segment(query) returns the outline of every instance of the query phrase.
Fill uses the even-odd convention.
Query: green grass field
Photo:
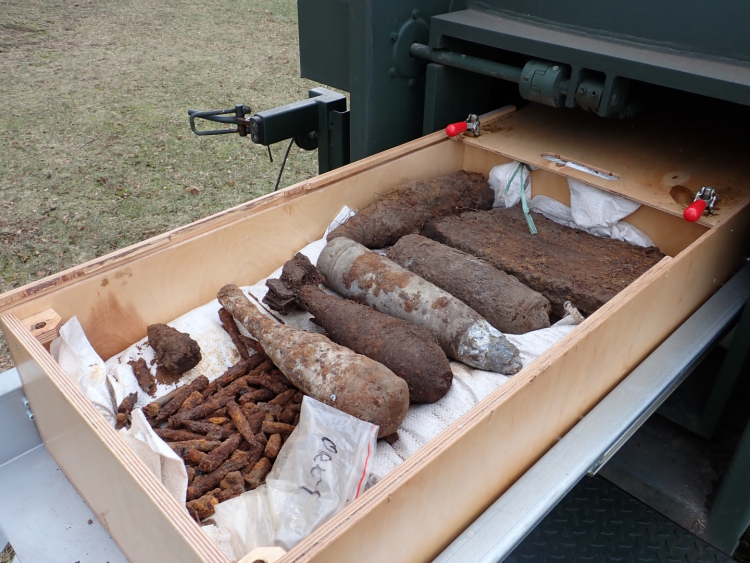
[[[266,149],[238,136],[199,137],[192,134],[187,122],[187,108],[214,109],[245,103],[257,111],[305,98],[308,89],[318,84],[299,78],[296,2],[289,0],[228,0],[219,3],[167,0],[0,0],[0,253],[0,292],[6,291],[272,191],[286,146],[272,146],[275,162],[270,164]],[[293,148],[281,182],[282,188],[317,173],[316,153]],[[11,366],[4,340],[0,352],[0,370]]]

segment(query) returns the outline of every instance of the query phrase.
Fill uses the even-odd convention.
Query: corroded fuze
[[[468,210],[491,209],[494,199],[494,192],[489,187],[482,174],[463,171],[459,171],[428,180],[408,182],[363,209],[345,223],[332,231],[326,238],[330,241],[337,237],[345,237],[360,243],[369,248],[380,248],[392,245],[402,236],[412,233],[418,233],[424,224],[431,219]]]
[[[323,335],[310,333],[276,323],[259,311],[236,285],[229,284],[223,287],[218,293],[218,298],[223,307],[259,341],[267,355],[288,379],[301,390],[319,401],[380,427],[378,436],[383,437],[392,434],[397,430],[407,413],[409,402],[409,391],[406,382],[383,365],[332,342]]]
[[[475,257],[425,237],[413,234],[401,238],[388,252],[388,258],[417,275],[445,290],[465,303],[481,315],[494,327],[504,333],[521,334],[550,326],[549,316],[551,309],[549,301],[539,293],[524,285],[515,278]]]
[[[382,256],[349,239],[341,237],[330,241],[322,252],[318,261],[318,268],[332,289],[354,300],[363,302],[379,311],[397,317],[425,328],[435,337],[447,356],[477,368],[509,375],[518,372],[522,366],[517,350],[506,338],[475,311],[448,293]]]

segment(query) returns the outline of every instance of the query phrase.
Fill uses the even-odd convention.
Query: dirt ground
[[[287,144],[272,146],[275,163],[269,163],[266,149],[236,135],[201,137],[193,135],[188,127],[187,108],[214,109],[245,103],[256,112],[307,97],[307,90],[319,84],[299,78],[296,2],[292,0],[228,0],[217,4],[190,0],[0,0],[0,265],[0,293],[272,191]],[[317,174],[317,153],[303,151],[294,146],[280,186],[285,186]],[[12,366],[4,340],[0,346],[0,371]]]

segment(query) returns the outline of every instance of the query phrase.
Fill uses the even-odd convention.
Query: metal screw
[[[390,76],[395,77],[397,74],[397,70],[395,67],[391,67],[389,70],[389,72]]]
[[[556,71],[560,68],[558,67],[560,66],[556,65],[554,66],[553,66],[552,70]]]
[[[29,410],[26,411],[29,420],[33,421],[34,419],[34,414]]]
[[[390,35],[391,40],[394,42],[395,42],[398,40],[399,36],[400,35],[396,32],[392,32]]]
[[[523,79],[524,82],[528,82],[529,80],[529,76],[527,75],[528,76],[524,76]]]
[[[414,9],[411,13],[411,18],[413,19],[417,19],[419,14],[418,10],[416,9]]]
[[[28,400],[25,396],[21,396],[21,401],[24,407],[28,409],[29,407],[30,409],[30,404]]]
[[[580,87],[578,91],[578,93],[582,95],[586,93],[586,88],[584,87]]]

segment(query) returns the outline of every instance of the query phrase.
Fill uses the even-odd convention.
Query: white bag
[[[299,423],[282,448],[265,484],[253,490],[215,506],[214,520],[222,530],[229,532],[235,559],[239,559],[257,547],[277,546],[289,550],[363,492],[368,479],[372,457],[375,451],[378,427],[335,409],[306,396],[303,400]]]

